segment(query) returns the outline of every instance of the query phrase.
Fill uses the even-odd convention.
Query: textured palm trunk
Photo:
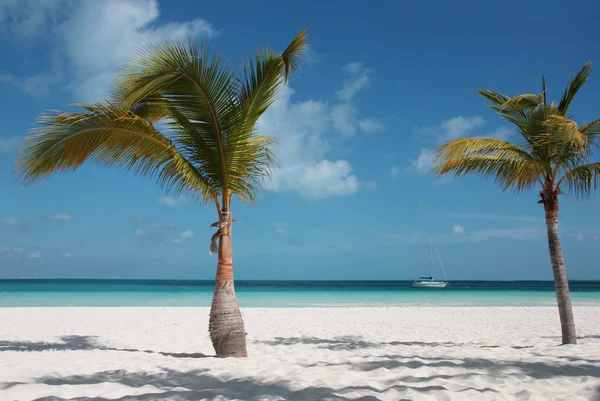
[[[212,343],[218,357],[247,357],[246,340],[246,335],[242,316],[237,301],[234,286],[232,263],[232,251],[231,232],[229,229],[227,233],[219,238],[218,262],[214,293],[210,313],[209,330]]]
[[[544,186],[540,194],[541,199],[538,203],[543,204],[546,216],[547,234],[549,250],[554,280],[560,319],[562,336],[562,344],[577,344],[574,317],[566,271],[562,249],[560,242],[558,228],[558,213],[559,207],[558,196],[563,193],[560,188],[554,188],[550,179]]]
[[[577,344],[574,317],[566,271],[563,255],[558,232],[558,216],[550,216],[546,220],[549,250],[553,273],[561,326],[562,338],[562,344]]]

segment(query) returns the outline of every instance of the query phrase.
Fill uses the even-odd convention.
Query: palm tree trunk
[[[546,217],[547,233],[550,256],[553,273],[561,326],[562,338],[562,344],[576,344],[577,342],[573,311],[563,255],[558,232],[558,215],[557,211],[546,211]]]
[[[246,340],[246,335],[242,316],[237,301],[234,286],[232,263],[232,253],[231,230],[229,229],[226,234],[222,235],[219,240],[218,258],[218,262],[214,293],[210,313],[209,330],[212,343],[218,357],[247,357]]]

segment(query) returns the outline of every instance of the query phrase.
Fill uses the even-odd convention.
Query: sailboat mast
[[[429,233],[429,241],[430,259],[430,276],[428,277],[432,278],[432,266],[433,262],[432,251],[432,242],[431,233]]]

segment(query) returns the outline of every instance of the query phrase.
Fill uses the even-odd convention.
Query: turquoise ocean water
[[[235,286],[241,307],[309,307],[352,306],[556,306],[553,282],[544,281],[450,281],[450,287],[443,289],[412,289],[409,281],[238,281]],[[210,306],[213,287],[212,281],[149,280],[8,279],[0,281],[0,307],[53,306]],[[600,305],[600,281],[572,281],[570,285],[574,306]]]

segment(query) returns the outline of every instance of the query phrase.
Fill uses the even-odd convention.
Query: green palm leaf
[[[21,150],[15,166],[17,176],[25,183],[33,183],[54,173],[74,170],[88,159],[103,166],[112,166],[123,167],[141,176],[155,178],[166,191],[177,193],[187,193],[203,201],[211,200],[213,196],[209,183],[182,155],[173,145],[172,141],[157,131],[151,123],[129,111],[110,103],[106,105],[97,104],[80,107],[87,111],[82,113],[68,112],[57,112],[39,117],[37,121],[38,126],[32,129],[32,135],[26,139],[25,148]]]
[[[187,46],[180,42],[163,45],[155,45],[143,50],[124,70],[113,96],[122,104],[149,118],[159,116],[167,121],[168,126],[175,134],[175,143],[209,182],[214,192],[222,196],[222,203],[226,208],[233,193],[243,201],[253,201],[263,178],[269,175],[276,159],[268,147],[274,143],[274,138],[254,136],[254,127],[256,122],[268,107],[275,101],[279,88],[296,72],[306,48],[306,29],[304,29],[280,55],[266,48],[242,65],[242,77],[237,77],[232,66],[216,54],[211,54],[206,46],[198,48],[193,41]]]
[[[461,176],[468,174],[476,174],[486,177],[492,177],[505,189],[511,188],[519,191],[531,188],[537,181],[543,166],[522,148],[508,142],[492,138],[462,138],[444,144],[437,148],[435,157],[436,165],[430,172],[442,176],[446,175]]]
[[[594,191],[597,189],[600,183],[600,163],[596,162],[597,163],[591,163],[578,166],[566,172],[558,182],[557,187],[564,185],[573,193],[580,198],[589,196]]]
[[[561,99],[559,104],[558,109],[561,115],[565,115],[572,101],[579,90],[584,85],[592,70],[592,62],[587,62],[582,68],[575,76],[572,80],[569,85],[566,89]]]

